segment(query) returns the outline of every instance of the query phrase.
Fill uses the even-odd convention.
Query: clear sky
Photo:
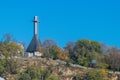
[[[59,46],[64,47],[67,42],[70,41],[77,41],[78,39],[82,39],[97,40],[97,41],[106,43],[108,45],[120,47],[120,0],[0,0],[0,39],[5,33],[9,33],[13,35],[19,42],[24,42],[28,45],[31,40],[33,36],[33,26],[32,19],[33,21],[33,16],[38,15],[41,22],[39,26],[39,35],[41,42],[48,38],[55,40],[57,42]]]

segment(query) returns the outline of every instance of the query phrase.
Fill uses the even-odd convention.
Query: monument
[[[42,56],[42,53],[39,52],[39,48],[42,46],[38,36],[38,22],[39,24],[38,16],[35,16],[33,21],[34,23],[34,34],[32,39],[26,51],[25,56],[26,57],[38,56]]]

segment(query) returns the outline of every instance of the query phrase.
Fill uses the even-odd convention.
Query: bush
[[[88,80],[103,80],[108,78],[108,74],[106,70],[104,69],[100,69],[102,70],[92,70],[86,73],[86,77],[84,77]]]
[[[108,64],[102,63],[97,63],[96,67],[99,68],[103,69],[107,69],[108,68]]]
[[[23,73],[19,78],[18,80],[32,80],[29,74],[25,73]]]
[[[41,74],[40,70],[36,67],[29,67],[26,72],[26,73],[30,75],[31,79],[39,79],[41,75]]]
[[[103,80],[102,75],[101,76],[98,70],[91,70],[93,71],[89,71],[86,75],[86,78],[89,80]]]
[[[55,76],[51,76],[46,79],[48,80],[60,80],[59,77]]]
[[[2,75],[5,69],[3,66],[0,66],[0,75]]]
[[[51,69],[47,68],[49,69],[47,69],[43,71],[42,72],[42,76],[44,80],[45,80],[49,77],[52,72]]]
[[[5,69],[5,61],[2,59],[0,59],[0,75],[2,75],[4,73]]]

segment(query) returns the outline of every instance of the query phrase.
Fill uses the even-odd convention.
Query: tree
[[[89,52],[95,52],[100,54],[102,52],[101,47],[99,43],[95,41],[85,40],[78,40],[76,43],[76,45],[74,49],[74,50],[76,54],[76,55],[80,55],[79,54],[84,57],[86,57]]]
[[[51,58],[56,59],[60,58],[59,57],[59,53],[60,54],[63,52],[62,49],[57,46],[54,46],[49,49]]]
[[[61,51],[59,54],[59,59],[67,61],[69,60],[69,51],[67,50],[63,50],[65,51]]]
[[[51,39],[47,39],[43,42],[42,46],[44,47],[40,49],[44,52],[44,56],[48,58],[51,56],[50,51],[54,46],[57,46],[55,41],[54,41]]]
[[[64,49],[65,52],[67,52],[66,57],[68,57],[68,60],[66,61],[71,62],[73,63],[76,58],[74,54],[72,53],[74,53],[74,49],[76,45],[76,42],[70,41],[69,41],[66,45]]]
[[[8,35],[4,36],[5,39],[4,40],[0,42],[0,57],[5,60],[4,66],[5,68],[5,72],[14,73],[15,73],[15,72],[17,68],[17,61],[15,60],[15,56],[21,56],[23,54],[23,50],[20,45],[16,44],[18,43],[16,42],[11,39],[12,37],[11,36],[7,34]],[[1,68],[2,70],[2,67]]]
[[[16,44],[18,43],[16,42],[11,39],[12,37],[11,38],[10,34],[6,34],[4,37],[6,38],[4,40],[0,42],[0,55],[3,57],[7,58],[11,58],[15,56],[19,56],[23,54],[23,50],[20,45]]]
[[[56,42],[51,39],[46,39],[43,43],[43,47],[45,48],[49,48],[53,46],[56,46]]]
[[[61,53],[63,52],[61,48],[56,45],[52,46],[51,46],[47,48],[41,48],[41,52],[43,49],[44,53],[44,56],[48,58],[57,59],[59,58]]]
[[[97,58],[102,52],[101,47],[99,43],[95,41],[85,40],[86,39],[82,40],[78,40],[75,44],[74,48],[72,50],[69,54],[69,56],[72,60],[73,58],[74,63],[80,64],[81,65],[86,66],[90,65],[91,61],[93,60],[97,60]],[[67,48],[70,49],[72,48]]]
[[[23,54],[23,49],[15,42],[4,42],[0,44],[0,54],[6,58],[11,58],[15,56],[18,56]]]
[[[71,41],[69,41],[66,46],[65,49],[66,50],[70,51],[68,52],[71,53],[75,50],[74,49],[75,45],[76,47],[76,43]]]
[[[108,62],[109,60],[108,64],[109,64],[111,69],[116,70],[118,70],[119,72],[120,68],[120,50],[115,47],[111,48],[108,52]]]
[[[7,33],[3,36],[3,42],[9,42],[13,41],[13,36],[11,34]]]
[[[103,54],[108,55],[108,50],[110,49],[109,45],[108,47],[105,43],[100,43],[102,51]]]
[[[84,57],[79,56],[77,60],[79,62],[77,63],[83,66],[88,67],[90,63],[88,59]]]

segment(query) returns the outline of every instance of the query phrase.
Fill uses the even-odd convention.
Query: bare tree
[[[46,39],[43,43],[42,45],[45,50],[46,54],[45,52],[47,58],[49,58],[50,54],[50,48],[53,48],[51,47],[56,46],[56,42],[51,39]]]
[[[3,41],[8,42],[12,41],[12,37],[13,38],[11,34],[7,33],[3,36]]]
[[[111,49],[111,46],[108,46],[104,43],[100,43],[100,44],[102,51],[103,54],[108,55],[108,50]]]
[[[119,70],[120,68],[120,50],[114,47],[112,48],[108,51],[108,62],[110,66],[110,68],[112,68],[114,70]]]
[[[69,41],[66,46],[65,49],[66,49],[70,52],[69,53],[73,52],[74,48],[76,44],[75,42]]]
[[[56,45],[56,42],[51,39],[46,39],[43,43],[43,47],[46,48],[51,47]]]

